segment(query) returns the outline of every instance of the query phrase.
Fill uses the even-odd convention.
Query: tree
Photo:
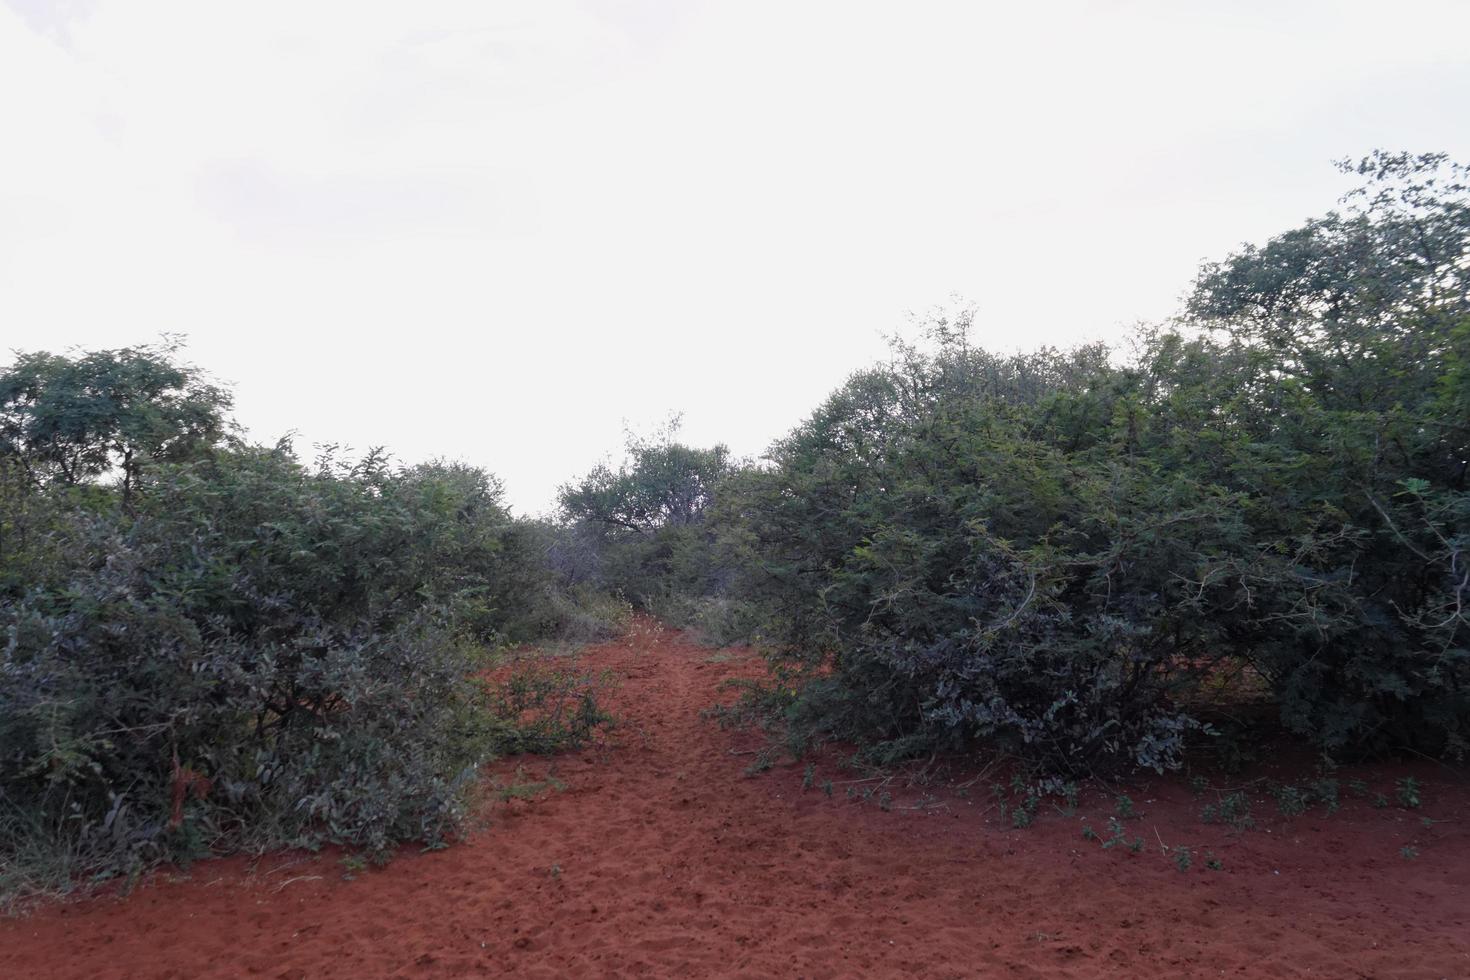
[[[209,382],[203,372],[176,359],[182,343],[172,338],[160,344],[91,352],[75,356],[18,352],[15,363],[0,375],[0,456],[17,462],[33,485],[75,485],[117,473],[125,502],[129,499],[144,468],[151,463],[183,460],[219,443],[231,426],[225,414],[233,402],[229,392]]]
[[[677,417],[652,440],[629,434],[626,445],[627,460],[616,470],[601,463],[578,483],[564,485],[558,492],[563,516],[572,523],[588,521],[649,536],[663,527],[685,527],[701,522],[716,485],[733,468],[727,447],[719,445],[706,449],[691,447],[675,441],[678,425]]]
[[[720,484],[736,469],[724,445],[698,449],[677,441],[677,417],[651,439],[628,435],[625,461],[616,469],[602,463],[580,481],[562,486],[559,495],[566,543],[586,550],[582,564],[590,567],[598,584],[642,607],[678,617],[669,605],[683,596],[705,596],[711,587],[712,544],[705,517]]]
[[[1328,745],[1394,743],[1459,753],[1470,750],[1470,497],[1467,487],[1470,447],[1466,361],[1470,351],[1470,168],[1439,154],[1377,153],[1339,167],[1366,180],[1344,200],[1344,208],[1203,268],[1188,310],[1208,333],[1194,348],[1217,365],[1191,393],[1175,379],[1176,398],[1215,406],[1202,428],[1213,431],[1209,466],[1212,479],[1250,495],[1243,513],[1261,547],[1256,555],[1242,558],[1235,644],[1276,687],[1286,723]]]

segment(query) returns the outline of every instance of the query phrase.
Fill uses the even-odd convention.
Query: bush
[[[141,479],[131,513],[116,507],[86,508],[42,494],[7,510],[8,527],[27,523],[28,585],[12,577],[0,604],[4,640],[0,705],[0,852],[65,856],[68,874],[111,875],[206,852],[336,842],[383,853],[401,840],[440,841],[456,832],[465,816],[476,766],[504,741],[507,730],[475,673],[485,665],[486,646],[516,632],[517,570],[534,560],[499,500],[499,486],[479,470],[440,464],[393,471],[379,453],[349,466],[326,454],[313,468],[300,465],[286,445],[269,450],[239,446],[186,464],[158,464]]]
[[[584,535],[583,528],[563,526],[548,521],[518,520],[508,531],[505,542],[507,564],[497,580],[502,583],[498,608],[503,608],[507,618],[500,631],[507,642],[517,643],[550,638],[563,643],[582,644],[601,641],[623,633],[631,619],[632,607],[624,598],[601,585],[595,567],[600,558]]]
[[[1198,547],[1215,547],[1232,534],[1228,499],[1116,452],[1109,412],[1065,399],[1067,382],[1106,389],[1111,376],[1096,350],[1001,360],[971,350],[941,323],[938,354],[929,359],[907,349],[890,369],[859,376],[775,450],[772,470],[748,476],[732,509],[750,523],[774,635],[821,673],[790,711],[815,734],[877,739],[910,752],[957,746],[982,737],[1059,764],[1088,768],[1119,758],[1159,768],[1174,763],[1194,722],[1170,705],[1169,693],[1205,648],[1203,635],[1181,641],[1180,630],[1195,614],[1180,574],[1192,570]],[[1080,417],[1091,411],[1101,425],[1069,448],[1043,427],[1052,419]]]
[[[756,604],[777,657],[806,680],[785,712],[797,735],[867,739],[883,755],[989,740],[1060,769],[1176,765],[1196,723],[1180,706],[1201,701],[1223,660],[1245,665],[1272,690],[1285,726],[1335,754],[1399,747],[1462,755],[1470,738],[1470,415],[1470,204],[1466,170],[1441,158],[1378,154],[1352,168],[1369,179],[1349,208],[1204,269],[1180,329],[1144,332],[1130,358],[1097,346],[1000,358],[968,345],[969,316],[932,322],[926,347],[897,343],[891,363],[856,375],[770,453],[770,465],[727,479],[712,510],[714,531],[739,563],[737,591]]]

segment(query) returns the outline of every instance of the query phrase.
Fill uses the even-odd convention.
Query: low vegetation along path
[[[1126,823],[1146,840],[1141,854],[1082,839],[1082,824],[1104,829],[1114,801],[1100,793],[1072,815],[1053,808],[1024,831],[1003,825],[982,786],[898,790],[886,808],[845,791],[870,787],[833,766],[820,766],[809,789],[804,765],[780,765],[755,779],[744,776],[753,742],[702,719],[726,677],[752,674],[758,665],[740,650],[717,653],[643,620],[622,640],[586,650],[583,662],[620,678],[613,704],[622,721],[613,745],[527,766],[525,780],[553,773],[564,788],[496,807],[491,825],[464,844],[347,875],[341,854],[204,862],[186,874],[158,875],[125,898],[105,897],[43,908],[27,918],[0,922],[0,977],[333,977],[519,975],[1060,977],[1159,976],[1470,977],[1470,848],[1463,822],[1444,818],[1426,832],[1422,814],[1350,803],[1331,816],[1262,819],[1244,834],[1199,822],[1200,803],[1172,779],[1134,795],[1139,814]],[[1446,777],[1421,813],[1464,812],[1465,790]],[[1161,850],[1188,841],[1196,857],[1186,872]],[[1399,852],[1412,838],[1422,853],[1411,861]],[[1205,867],[1206,847],[1223,867]]]

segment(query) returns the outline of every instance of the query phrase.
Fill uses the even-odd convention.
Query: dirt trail
[[[160,875],[125,899],[105,898],[46,908],[27,919],[0,922],[0,977],[374,977],[515,974],[519,976],[920,977],[1470,977],[1470,838],[1463,819],[1424,830],[1418,815],[1351,804],[1334,816],[1269,821],[1241,836],[1199,822],[1199,802],[1171,781],[1137,796],[1148,851],[1137,856],[1082,840],[1082,822],[1104,829],[1108,801],[1085,801],[1079,815],[1048,814],[1024,832],[1004,828],[980,791],[972,799],[950,794],[914,810],[902,796],[891,811],[802,788],[802,766],[782,766],[755,780],[741,775],[750,758],[731,752],[750,743],[700,719],[723,678],[754,669],[738,654],[729,660],[645,621],[627,639],[587,650],[583,662],[621,677],[613,708],[625,720],[616,746],[528,766],[533,775],[554,766],[566,789],[499,810],[490,829],[449,850],[401,858],[348,882],[335,856],[266,859],[252,875],[241,860],[202,863],[186,876]],[[1434,782],[1425,812],[1465,817],[1466,789]],[[1196,845],[1196,867],[1181,874],[1154,840]],[[1223,859],[1223,871],[1203,868],[1206,846]],[[1401,840],[1422,845],[1415,862],[1400,857]],[[852,778],[825,767],[817,780]]]

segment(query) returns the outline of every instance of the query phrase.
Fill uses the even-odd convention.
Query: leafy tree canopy
[[[562,486],[558,494],[563,518],[573,523],[585,521],[647,535],[665,527],[684,527],[698,523],[712,499],[715,486],[733,469],[728,450],[723,444],[708,448],[691,447],[676,441],[679,421],[676,417],[651,439],[627,434],[625,462],[615,470],[605,463],[596,467],[580,481]]]
[[[75,485],[112,473],[119,474],[125,498],[136,486],[140,474],[149,463],[185,459],[202,449],[218,444],[230,427],[226,414],[233,401],[227,390],[209,382],[201,371],[178,360],[181,341],[170,337],[162,343],[66,356],[40,352],[18,354],[14,363],[0,375],[0,456],[16,461],[36,485]]]

